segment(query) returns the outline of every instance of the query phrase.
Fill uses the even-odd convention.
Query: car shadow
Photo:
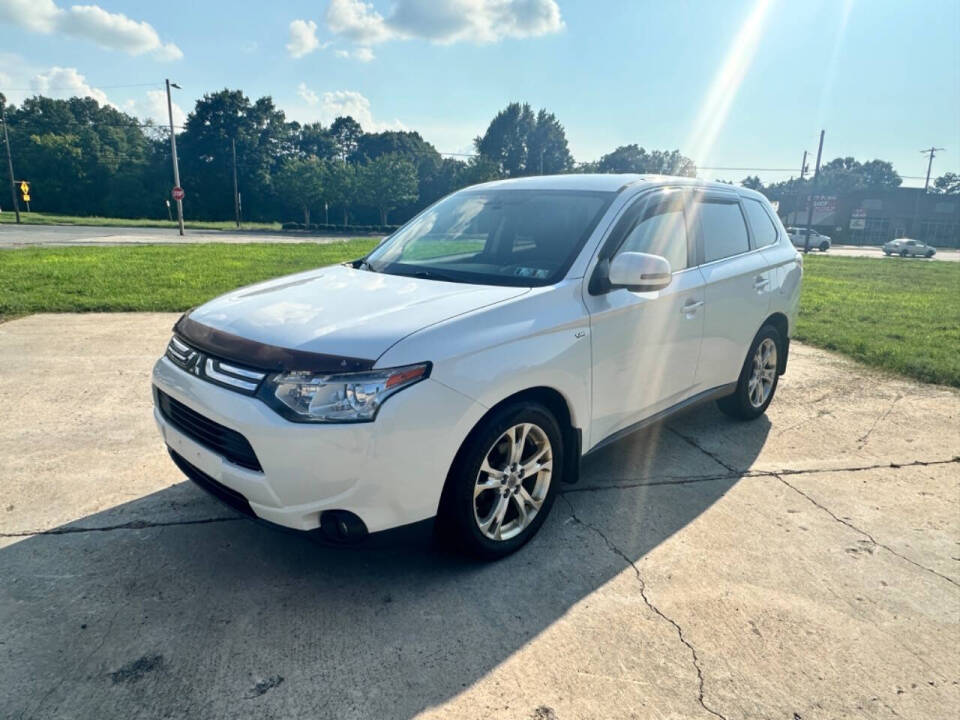
[[[0,708],[4,717],[188,717],[289,716],[406,718],[451,699],[481,679],[626,568],[624,558],[598,544],[592,532],[616,531],[618,550],[635,562],[720,500],[760,452],[770,427],[767,419],[736,425],[709,405],[627,438],[585,458],[581,483],[566,486],[538,536],[519,553],[492,565],[472,562],[437,547],[404,546],[372,550],[328,549],[311,540],[243,519],[186,482],[0,549]],[[697,445],[727,436],[735,425],[737,441],[727,460],[700,450]],[[573,508],[590,515],[590,528],[575,517]]]

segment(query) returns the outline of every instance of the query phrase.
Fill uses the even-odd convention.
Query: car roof
[[[484,189],[509,189],[574,190],[612,192],[618,192],[630,186],[646,185],[653,186],[667,184],[673,185],[677,184],[715,190],[734,191],[744,196],[762,199],[763,195],[754,191],[719,182],[703,180],[695,178],[647,174],[617,173],[570,173],[572,174],[534,176],[494,181],[470,187],[465,190]]]

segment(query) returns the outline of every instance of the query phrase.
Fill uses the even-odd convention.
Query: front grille
[[[231,462],[242,467],[261,472],[262,468],[252,447],[244,436],[209,419],[157,389],[157,404],[164,418],[180,431],[211,450],[221,455]]]
[[[255,394],[260,383],[266,376],[265,372],[225,362],[198,350],[187,344],[174,335],[167,346],[166,355],[173,363],[185,371],[210,382],[235,391],[251,395]]]
[[[180,470],[191,480],[203,489],[232,508],[250,517],[256,517],[247,500],[243,495],[213,479],[170,448],[168,448],[171,457]]]

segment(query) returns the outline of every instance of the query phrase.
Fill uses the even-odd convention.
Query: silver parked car
[[[825,252],[831,248],[831,238],[812,229],[809,230],[809,249]],[[796,247],[802,249],[806,247],[806,228],[788,227],[787,232],[792,244]]]
[[[883,245],[883,253],[888,256],[898,254],[902,257],[922,257],[931,258],[936,252],[935,248],[919,240],[904,238],[900,238],[889,241]]]

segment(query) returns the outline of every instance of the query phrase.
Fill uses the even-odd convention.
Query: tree
[[[749,176],[743,179],[740,183],[742,187],[762,192],[764,187],[758,176],[754,175],[755,176]]]
[[[696,168],[692,160],[682,155],[679,150],[667,151],[661,151],[657,150],[649,152],[635,144],[629,144],[618,148],[600,158],[595,167],[596,171],[608,173],[624,173],[657,174],[696,177]]]
[[[538,112],[535,125],[527,139],[527,153],[528,157],[527,168],[528,174],[557,174],[570,172],[574,164],[573,159],[570,153],[564,129],[554,114],[542,109]]]
[[[396,207],[416,200],[418,189],[416,169],[412,163],[395,154],[387,154],[379,157],[359,167],[358,176],[358,192],[362,202],[379,210],[380,225],[386,225],[389,211]]]
[[[341,116],[334,119],[329,131],[335,150],[335,157],[344,163],[356,152],[360,139],[364,133],[359,123],[350,116]]]
[[[178,152],[180,159],[182,182],[186,190],[192,216],[215,219],[230,217],[233,211],[232,166],[231,140],[236,142],[239,179],[244,196],[245,215],[257,219],[272,219],[277,198],[271,191],[271,174],[288,158],[297,155],[297,127],[287,122],[283,112],[275,107],[271,98],[264,97],[252,102],[239,90],[226,90],[205,94],[187,117],[185,131],[178,136]]]
[[[483,136],[475,138],[474,144],[479,155],[494,164],[499,174],[509,177],[550,173],[570,172],[574,165],[563,127],[554,115],[542,108],[535,117],[529,104],[511,103],[494,117]]]
[[[960,194],[960,174],[949,172],[936,178],[933,184],[933,192],[939,194],[944,194],[951,195]]]
[[[274,175],[273,180],[278,189],[278,193],[290,199],[301,209],[304,215],[304,226],[309,228],[311,209],[317,206],[325,200],[324,169],[323,162],[314,156],[304,158],[288,158]]]
[[[326,170],[327,200],[330,204],[342,207],[343,225],[349,224],[349,211],[356,198],[357,182],[355,167],[339,160],[327,164]]]

